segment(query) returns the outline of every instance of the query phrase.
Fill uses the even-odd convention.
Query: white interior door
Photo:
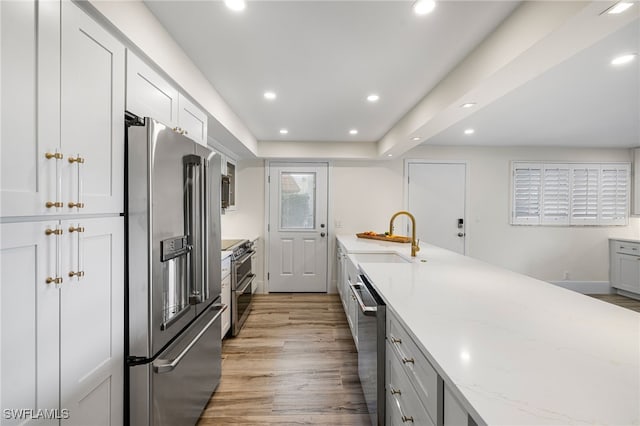
[[[408,162],[408,210],[415,216],[417,224],[416,229],[417,238],[428,243],[463,254],[465,253],[466,220],[465,215],[466,185],[466,163],[446,163]]]
[[[279,163],[270,165],[269,172],[269,251],[268,291],[273,292],[327,292],[327,187],[328,167],[327,163]]]

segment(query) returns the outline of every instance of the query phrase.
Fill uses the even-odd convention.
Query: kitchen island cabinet
[[[415,382],[407,380],[434,424],[451,424],[466,418],[468,423],[499,425],[640,424],[640,314],[422,242],[418,257],[406,263],[359,263],[359,268],[387,304],[387,317],[394,318],[442,382],[437,398],[435,419],[427,408],[428,404]],[[347,252],[395,252],[410,260],[408,245],[358,240],[355,236],[339,235],[338,239]],[[387,345],[392,338],[387,329]]]

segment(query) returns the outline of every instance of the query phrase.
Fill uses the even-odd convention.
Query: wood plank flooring
[[[338,295],[314,294],[271,294],[255,296],[253,309],[238,337],[224,339],[221,383],[203,413],[198,425],[369,425],[369,419],[357,372],[357,354],[340,300]]]
[[[621,295],[613,294],[594,294],[589,296],[623,307],[640,313],[640,301],[627,297]]]

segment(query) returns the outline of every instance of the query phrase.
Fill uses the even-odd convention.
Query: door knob
[[[321,237],[325,237],[325,233],[323,232],[321,233],[320,234]]]
[[[456,235],[459,237],[464,237],[465,235],[465,233],[460,232]]]

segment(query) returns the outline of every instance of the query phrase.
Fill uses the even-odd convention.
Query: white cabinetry
[[[619,290],[635,293],[640,295],[640,242],[633,242],[621,240],[612,240],[610,242],[610,280],[611,286]]]
[[[1,213],[1,311],[0,404],[3,408],[60,410],[62,419],[38,420],[38,424],[85,425],[91,424],[118,425],[123,422],[124,320],[124,245],[122,212],[124,197],[124,46],[70,1],[26,1],[0,2],[2,25],[2,68]],[[8,424],[23,424],[24,418]]]
[[[96,423],[115,425],[122,422],[122,403],[124,356],[123,340],[124,298],[122,248],[124,244],[123,218],[114,217],[53,221],[10,223],[2,224],[2,289],[0,295],[2,307],[2,356],[1,375],[4,386],[14,382],[24,384],[2,394],[2,406],[6,408],[69,409],[69,417],[61,423],[83,425]]]
[[[173,128],[202,145],[207,147],[207,114],[199,108],[157,72],[130,51],[127,51],[127,73],[126,110],[141,117],[151,117]]]
[[[640,148],[635,148],[633,151],[633,184],[632,189],[633,193],[632,202],[632,215],[640,215]]]
[[[26,2],[2,2],[2,38],[3,42],[2,57],[2,154],[1,158],[2,180],[2,217],[82,213],[118,213],[123,211],[124,148],[123,139],[124,73],[124,47],[101,27],[70,2]],[[20,89],[21,95],[14,97],[11,92]]]
[[[221,316],[221,336],[224,337],[230,328],[231,310],[231,257],[228,256],[222,260],[221,271],[221,300],[222,304],[230,307],[224,311]]]
[[[450,385],[444,382],[405,327],[391,311],[387,309],[386,336],[386,425],[399,425],[409,423],[419,425],[465,426],[475,424],[473,420],[451,391]]]
[[[127,59],[126,104],[126,109],[131,112],[141,117],[149,116],[157,120],[170,127],[178,127],[178,90],[176,89],[143,61],[129,50],[126,55]]]

